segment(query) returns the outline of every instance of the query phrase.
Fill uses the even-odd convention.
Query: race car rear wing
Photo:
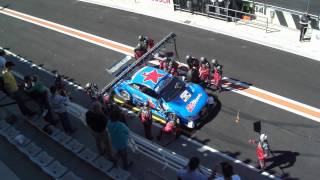
[[[169,34],[155,45],[155,46],[141,57],[129,66],[113,80],[103,88],[100,92],[100,94],[102,94],[113,91],[112,90],[112,87],[121,80],[124,79],[125,76],[134,71],[136,67],[140,66],[145,63],[146,63],[153,58],[154,54],[155,54],[162,50],[169,44],[173,43],[174,46],[173,49],[176,53],[177,56],[176,44],[175,40],[176,34],[175,34],[172,32]]]

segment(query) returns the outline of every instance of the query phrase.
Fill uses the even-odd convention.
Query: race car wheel
[[[127,102],[129,102],[131,100],[131,96],[127,91],[123,90],[122,89],[120,93],[121,99],[122,97],[124,101],[125,100]]]

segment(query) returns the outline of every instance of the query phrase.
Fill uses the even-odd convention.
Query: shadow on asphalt
[[[214,97],[216,100],[216,105],[212,110],[211,108],[212,112],[211,110],[209,114],[205,119],[203,119],[196,129],[197,130],[199,130],[204,126],[209,123],[213,120],[214,120],[216,116],[217,116],[221,109],[221,105],[222,106],[220,101],[219,100],[216,95],[209,94],[209,95]]]
[[[297,179],[295,178],[290,177],[289,173],[284,172],[284,168],[285,169],[292,167],[295,163],[298,155],[299,157],[300,153],[296,152],[287,151],[283,151],[277,150],[279,151],[271,151],[272,157],[267,159],[266,160],[267,168],[266,166],[266,171],[271,171],[276,168],[279,168],[281,172],[281,178],[288,179]]]

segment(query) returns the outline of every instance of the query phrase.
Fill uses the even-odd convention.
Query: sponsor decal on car
[[[203,94],[198,94],[196,98],[189,103],[186,107],[189,112],[192,112],[194,109],[196,105],[199,101],[202,95]]]
[[[186,89],[182,94],[181,92],[180,98],[185,102],[186,102],[190,99],[191,95]]]

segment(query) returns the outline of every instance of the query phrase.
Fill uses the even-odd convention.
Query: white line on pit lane
[[[131,56],[127,56],[113,66],[111,69],[106,69],[108,73],[109,72],[111,74],[113,74],[115,72],[125,64],[133,58]]]

